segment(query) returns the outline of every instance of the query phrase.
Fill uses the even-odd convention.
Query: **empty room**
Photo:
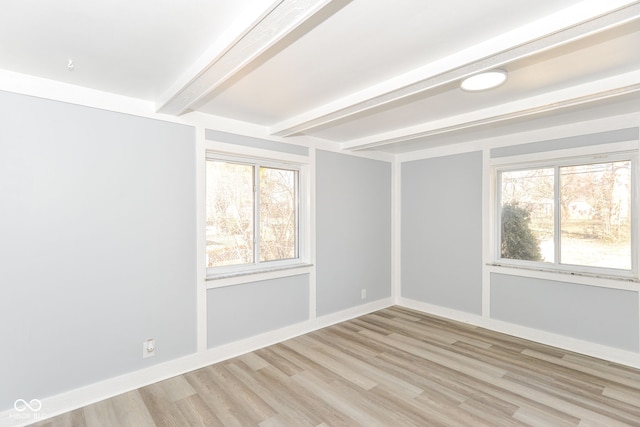
[[[640,426],[640,2],[624,0],[396,0],[164,0],[56,1],[8,0],[0,3],[0,427],[322,426]]]

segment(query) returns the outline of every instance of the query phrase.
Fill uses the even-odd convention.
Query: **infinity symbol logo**
[[[42,407],[41,401],[37,399],[32,399],[29,403],[23,399],[19,399],[14,402],[14,409],[19,412],[22,412],[29,408],[33,412],[39,412]]]

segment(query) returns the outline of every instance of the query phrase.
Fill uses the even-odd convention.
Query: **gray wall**
[[[196,261],[195,132],[191,127],[20,95],[0,92],[0,385],[0,411],[11,408],[16,399],[39,399],[196,352]],[[481,314],[482,241],[481,231],[482,153],[477,152],[402,163],[402,297],[476,314]],[[391,296],[391,164],[320,150],[316,154],[316,313],[321,316]],[[496,319],[627,350],[639,352],[638,293],[497,274],[491,276],[491,316]],[[209,348],[302,322],[309,318],[309,275],[296,276],[207,290]],[[157,356],[142,360],[142,342],[149,337],[157,340]],[[535,143],[514,151],[494,151],[495,156],[545,149],[549,144]],[[607,142],[629,137],[627,130],[612,134]],[[289,148],[269,145],[268,149],[290,152]],[[209,139],[229,136],[209,131]],[[367,300],[359,298],[362,288],[367,289]],[[226,142],[246,144],[232,138]]]
[[[491,274],[491,317],[496,319],[571,337],[632,351],[640,351],[638,318],[639,312],[637,292],[604,288],[501,274]]]
[[[588,286],[568,282],[528,278],[515,275],[492,274],[490,279],[491,293],[491,317],[500,320],[587,341],[631,351],[639,352],[639,312],[637,292]],[[611,143],[638,139],[639,131],[637,127],[581,135],[546,141],[540,141],[524,144],[492,149],[490,157],[502,157]]]
[[[401,164],[401,239],[401,274],[402,280],[401,295],[406,298],[475,314],[481,314],[482,300],[482,152],[474,152],[464,154],[406,162]]]
[[[309,148],[307,147],[274,141],[251,137],[210,129],[205,129],[205,137],[207,140],[220,142],[274,151],[299,155],[308,156],[309,154]]]
[[[42,398],[194,352],[196,348],[195,250],[196,246],[195,201],[195,132],[190,127],[14,94],[0,92],[0,338],[0,411],[11,407],[16,399]],[[150,337],[157,340],[156,357],[142,360],[142,342]]]
[[[355,157],[326,151],[318,150],[316,157],[316,259],[317,315],[324,315],[388,297],[391,293],[391,163]],[[367,300],[361,300],[361,291],[365,287],[367,291]]]
[[[209,348],[274,330],[308,320],[309,316],[309,274],[300,275],[211,289],[207,290],[207,302],[208,322],[207,331]]]
[[[551,140],[538,141],[530,143],[494,148],[490,150],[490,158],[496,158],[521,155],[582,147],[635,140],[639,138],[639,127],[633,127],[568,137]]]
[[[482,306],[482,167],[482,156],[480,152],[461,154],[401,163],[401,228],[401,295],[409,299],[480,315]],[[571,282],[571,278],[557,281],[527,278],[513,274],[494,274],[490,275],[490,318],[633,352],[640,351],[639,305],[637,292],[582,285]],[[638,128],[628,128],[549,141],[542,141],[490,150],[493,158],[638,139]]]

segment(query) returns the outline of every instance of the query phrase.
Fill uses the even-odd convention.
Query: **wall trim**
[[[512,132],[498,136],[446,145],[397,154],[397,159],[400,163],[459,154],[487,149],[493,149],[551,140],[566,138],[595,133],[612,131],[627,128],[638,127],[640,120],[640,116],[638,112],[610,116],[584,121],[579,121],[548,127],[543,126],[536,129],[519,132]]]
[[[491,311],[490,301],[491,287],[490,273],[486,266],[493,257],[494,243],[493,245],[494,225],[490,219],[493,217],[493,207],[491,201],[493,199],[494,177],[490,172],[490,150],[484,149],[482,152],[482,208],[481,212],[482,218],[482,258],[483,262],[482,273],[482,318],[489,318]]]
[[[306,135],[302,135],[285,138],[270,135],[267,129],[263,126],[224,117],[193,111],[178,117],[166,114],[157,113],[153,102],[46,79],[22,74],[5,70],[0,70],[0,91],[82,106],[157,120],[216,130],[252,138],[265,139],[270,141],[306,147],[320,148],[339,151],[359,157],[364,157],[363,153],[356,153],[341,151],[339,143],[325,140]],[[381,153],[391,157],[388,153]]]
[[[401,172],[402,166],[396,159],[392,164],[391,171],[392,175],[391,179],[392,185],[392,210],[391,221],[392,230],[391,234],[392,242],[392,248],[391,252],[392,256],[391,264],[392,278],[392,297],[395,305],[397,303],[401,293],[401,278],[402,260],[401,256],[402,240],[401,238],[402,234],[402,196],[401,192],[402,186]]]
[[[396,304],[400,306],[521,338],[640,369],[640,354],[517,325],[415,300],[399,297],[397,303],[392,296],[363,305],[330,314],[242,340],[190,355],[144,369],[122,375],[43,399],[42,400],[42,411],[37,418],[19,418],[19,414],[13,408],[0,413],[0,427],[19,427],[50,418],[112,397],[157,382],[266,347],[323,328],[386,308]]]
[[[195,166],[196,216],[197,220],[196,227],[196,237],[197,245],[196,252],[197,260],[206,260],[206,201],[205,194],[206,190],[205,139],[205,129],[201,127],[196,127],[195,156]],[[207,347],[207,302],[206,298],[207,292],[205,278],[206,280],[206,267],[205,262],[198,262],[196,266],[196,304],[197,308],[196,315],[197,347],[197,351],[206,351]]]
[[[532,328],[480,316],[440,306],[430,304],[415,300],[400,297],[399,305],[411,309],[480,327],[524,339],[589,356],[640,369],[640,353],[637,353],[556,334]]]
[[[340,147],[340,143],[321,139],[308,135],[298,135],[285,138],[271,135],[266,127],[229,118],[193,111],[180,116],[174,116],[156,112],[153,102],[46,79],[4,70],[0,70],[0,91],[54,101],[157,120],[219,131],[237,135],[243,137],[261,139],[279,143],[326,150],[363,158],[392,162],[396,155],[387,152],[369,151],[354,152],[349,150],[344,150]]]
[[[176,359],[147,368],[125,374],[49,397],[41,399],[42,410],[32,416],[26,418],[27,413],[19,413],[12,408],[0,413],[0,427],[18,427],[41,421],[148,385],[269,346],[323,328],[383,309],[394,304],[390,297],[313,319],[207,350]]]

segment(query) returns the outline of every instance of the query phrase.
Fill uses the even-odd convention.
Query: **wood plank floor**
[[[386,309],[127,393],[36,424],[43,427],[100,426],[469,426],[640,426],[640,370],[634,369],[397,307]]]

